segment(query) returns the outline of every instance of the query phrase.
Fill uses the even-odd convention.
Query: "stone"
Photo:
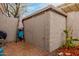
[[[63,52],[58,53],[59,56],[63,56],[64,55]]]
[[[71,54],[72,53],[67,53],[69,52],[65,53],[66,56],[70,56]]]

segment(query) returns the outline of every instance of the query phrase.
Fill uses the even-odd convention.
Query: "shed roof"
[[[55,12],[60,14],[66,17],[67,16],[66,13],[65,13],[62,11],[58,9],[52,5],[49,5],[45,7],[29,15],[24,18],[23,19],[22,21],[26,20],[27,18],[31,18],[33,16],[46,11],[49,10],[55,11]]]

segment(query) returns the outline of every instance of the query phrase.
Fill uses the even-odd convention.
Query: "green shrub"
[[[65,45],[67,48],[75,47],[75,44],[73,43],[73,39],[69,38],[67,38]]]
[[[72,31],[70,31],[66,29],[65,31],[64,29],[64,32],[66,36],[66,42],[64,46],[68,48],[75,47],[75,44],[73,42]]]

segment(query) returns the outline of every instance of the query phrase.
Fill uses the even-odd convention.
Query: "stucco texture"
[[[72,30],[72,34],[73,38],[79,38],[79,24],[78,26],[79,22],[79,12],[70,12],[72,13],[68,13],[67,18],[67,27],[72,29],[70,31]]]
[[[6,41],[8,42],[16,40],[16,34],[18,26],[18,19],[11,17],[7,17],[3,15],[0,15],[0,31],[3,31],[7,33],[7,36]]]
[[[32,17],[23,21],[24,25],[24,29],[25,37],[26,42],[30,42],[30,43],[35,45],[39,48],[41,48],[41,49],[50,51],[50,52],[60,47],[64,41],[64,37],[62,36],[64,36],[63,31],[65,28],[65,18],[66,20],[65,16],[61,15],[62,14],[57,13],[54,11],[49,10],[49,11],[44,12],[38,15]]]
[[[65,40],[65,36],[64,31],[66,28],[66,17],[63,16],[55,12],[50,11],[50,19],[51,17],[50,22],[50,41],[49,39],[50,44],[49,42],[50,47],[50,51],[54,50],[58,48],[64,44]]]

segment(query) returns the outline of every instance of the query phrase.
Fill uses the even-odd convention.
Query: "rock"
[[[67,56],[71,56],[71,53],[66,52],[65,55]]]
[[[63,52],[58,53],[59,56],[63,56],[64,55]]]

